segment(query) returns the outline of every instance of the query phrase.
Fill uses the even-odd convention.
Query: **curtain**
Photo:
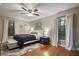
[[[68,15],[66,18],[66,44],[65,48],[69,50],[71,50],[73,47],[73,13],[72,15]]]
[[[4,25],[3,34],[3,38],[2,43],[5,43],[8,38],[8,18],[5,17],[4,20]]]
[[[53,23],[52,27],[53,25],[52,30],[52,42],[51,40],[52,45],[57,46],[58,46],[58,19],[54,19],[53,22]]]

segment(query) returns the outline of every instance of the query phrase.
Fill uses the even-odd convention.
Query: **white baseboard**
[[[58,45],[54,44],[51,43],[52,46],[56,46],[57,48],[57,46]]]
[[[74,50],[78,50],[79,52],[79,48],[74,48]]]
[[[65,47],[65,45],[60,44],[60,46]]]
[[[70,51],[74,49],[68,48],[65,47],[65,50],[66,48],[69,52]]]
[[[76,50],[79,51],[79,48],[72,48],[74,49],[70,48],[67,48],[64,46],[66,45],[61,45],[59,46],[65,47],[65,49],[70,50],[68,51],[72,50]],[[50,44],[57,47],[57,45],[52,43]]]

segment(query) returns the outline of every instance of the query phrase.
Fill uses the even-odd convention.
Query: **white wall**
[[[49,30],[49,35],[51,39],[51,44],[53,44],[53,40],[54,36],[53,38],[54,34],[54,30],[55,30],[53,27],[55,22],[53,21],[57,19],[55,18],[59,18],[57,17],[68,15],[66,16],[73,14],[78,14],[79,12],[79,7],[75,7],[77,8],[74,8],[60,12],[54,15],[43,18],[35,21],[31,22],[32,25],[34,25],[34,23],[41,22],[42,23],[42,27],[45,29],[49,29],[50,31]],[[75,40],[76,40],[76,42],[75,42],[77,45],[79,49],[79,29],[78,31],[79,27],[79,19],[78,21],[79,17],[78,15],[77,22],[74,28],[78,30],[75,32],[76,36],[74,39]],[[74,21],[76,21],[75,18]],[[52,11],[52,13],[53,13],[53,12]],[[75,39],[75,38],[76,38],[76,39]]]
[[[3,25],[4,23],[2,17],[0,17],[0,43],[1,43],[3,35]]]
[[[29,34],[30,30],[30,23],[29,23],[25,21],[22,21],[18,20],[16,21],[15,22],[15,34]]]
[[[2,40],[3,43],[7,41],[8,37],[8,21],[10,20],[14,20],[15,24],[15,34],[28,34],[30,31],[29,32],[30,28],[30,23],[28,22],[19,20],[14,18],[2,16],[0,16],[0,42]]]

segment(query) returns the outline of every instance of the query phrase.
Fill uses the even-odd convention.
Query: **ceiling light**
[[[33,14],[32,13],[28,13],[27,16],[33,16]]]

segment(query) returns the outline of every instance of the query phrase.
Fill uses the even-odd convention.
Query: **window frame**
[[[65,40],[65,37],[66,37],[66,28],[65,27],[66,27],[66,16],[61,16],[57,18],[58,19],[58,39],[60,41],[60,40]],[[64,24],[63,25],[61,25],[61,21],[64,21]],[[64,17],[65,19],[64,20],[61,19]],[[64,35],[64,39],[62,39],[63,36],[62,35]],[[59,21],[60,21],[60,24]],[[60,30],[60,33],[59,33]],[[59,27],[60,26],[60,28]],[[62,27],[62,26],[64,26]],[[61,29],[59,30],[59,29]],[[64,33],[63,32],[64,31]],[[64,29],[63,29],[64,28]],[[61,33],[62,32],[62,33]]]

